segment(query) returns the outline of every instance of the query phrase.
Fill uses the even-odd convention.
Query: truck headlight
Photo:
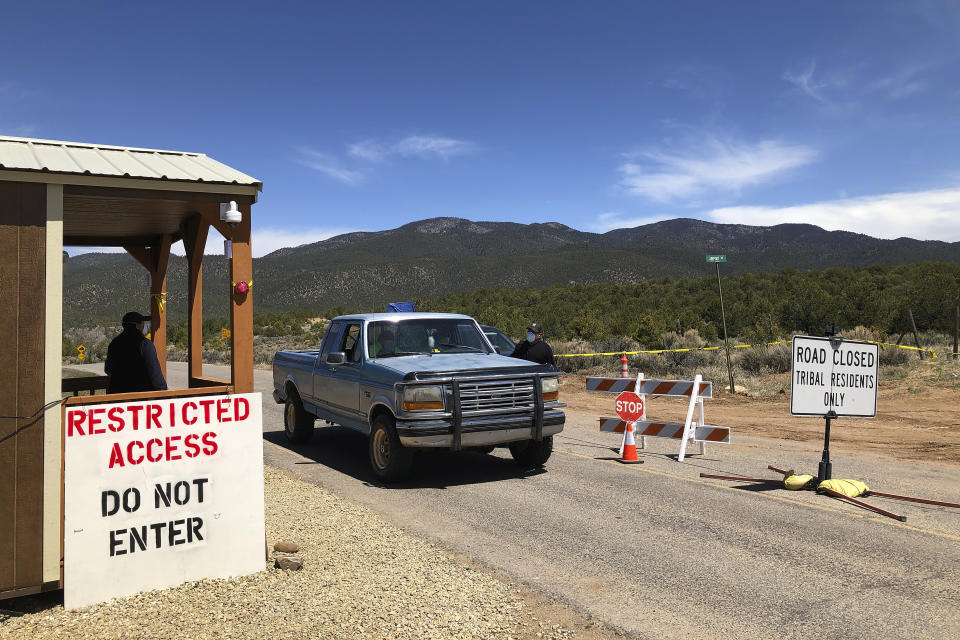
[[[544,401],[557,401],[559,396],[559,382],[558,378],[555,377],[551,378],[542,378],[542,396]]]
[[[403,394],[403,410],[412,411],[443,410],[444,406],[443,401],[443,390],[442,386],[414,386],[405,388]]]

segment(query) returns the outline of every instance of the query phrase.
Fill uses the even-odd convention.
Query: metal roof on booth
[[[110,177],[121,177],[180,182],[247,185],[262,189],[262,182],[217,161],[204,154],[37,139],[0,136],[0,169],[23,171]]]

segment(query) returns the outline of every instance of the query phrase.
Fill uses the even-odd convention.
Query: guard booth
[[[252,281],[251,207],[263,185],[257,180],[202,154],[87,144],[0,136],[0,347],[5,355],[0,370],[0,599],[62,588],[63,500],[62,483],[64,403],[253,392],[253,327],[252,296],[246,284]],[[63,246],[123,247],[151,276],[149,307],[153,319],[151,331],[161,367],[166,377],[166,274],[171,245],[182,239],[189,267],[188,286],[189,369],[188,388],[156,392],[61,399],[65,390],[106,388],[106,377],[88,378],[80,383],[61,379]],[[239,285],[217,295],[230,295],[231,375],[228,381],[203,376],[202,360],[202,273],[204,248],[211,227],[232,242],[230,281]],[[235,212],[230,224],[221,220],[221,203],[234,202],[242,217],[237,224]]]

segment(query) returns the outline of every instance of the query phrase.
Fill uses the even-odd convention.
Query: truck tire
[[[412,465],[414,452],[410,449],[403,447],[396,432],[392,416],[385,414],[381,414],[373,422],[369,439],[369,456],[372,469],[379,480],[386,482],[392,482],[397,481],[409,475]]]
[[[517,442],[510,445],[510,452],[515,462],[520,466],[526,469],[531,469],[543,466],[552,454],[553,440],[553,436],[546,436],[539,442],[532,440]]]
[[[314,429],[314,417],[307,413],[298,395],[295,391],[290,391],[284,407],[284,423],[285,431],[288,441],[294,444],[303,444],[309,442],[312,437]]]

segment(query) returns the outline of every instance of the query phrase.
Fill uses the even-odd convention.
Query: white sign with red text
[[[189,580],[240,576],[263,570],[265,545],[261,395],[257,394],[202,396],[68,407],[65,413],[64,486],[64,607],[73,609],[137,592],[174,586]]]

